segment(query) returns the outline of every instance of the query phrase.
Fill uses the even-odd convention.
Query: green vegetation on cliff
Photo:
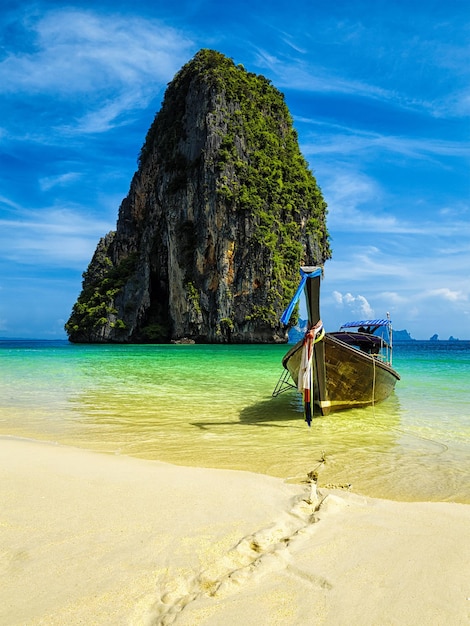
[[[87,271],[83,275],[83,289],[77,301],[73,307],[71,316],[65,325],[65,329],[69,335],[79,336],[81,341],[92,341],[98,329],[109,323],[115,328],[121,330],[125,329],[125,324],[122,319],[116,317],[117,311],[114,307],[114,300],[133,273],[137,259],[135,252],[124,259],[117,266],[113,266],[107,254],[108,248],[104,240],[102,240]],[[108,236],[108,240],[113,238]],[[110,316],[114,317],[110,321]]]
[[[149,130],[139,156],[138,191],[131,191],[121,208],[116,239],[98,249],[84,277],[83,289],[65,327],[72,341],[166,341],[182,333],[202,340],[243,341],[245,337],[281,337],[279,317],[296,289],[300,264],[323,264],[331,255],[326,224],[326,205],[315,179],[299,149],[297,133],[283,95],[265,77],[249,72],[217,51],[202,50],[179,71],[167,88],[162,106]],[[138,292],[149,294],[145,305],[124,300],[127,281],[139,283],[138,270],[150,283]],[[170,246],[172,263],[178,263],[182,285],[175,287],[169,278]],[[169,308],[171,289],[179,289],[178,316]],[[150,221],[158,225],[153,243],[146,234]],[[130,310],[139,307],[139,318]]]
[[[248,213],[253,226],[252,244],[261,246],[271,255],[273,287],[272,301],[282,308],[287,305],[298,283],[298,268],[305,259],[304,235],[310,236],[316,262],[323,262],[331,256],[326,225],[327,205],[312,173],[299,149],[297,133],[283,95],[264,76],[249,72],[217,51],[204,49],[179,71],[167,89],[162,107],[148,133],[139,158],[140,166],[154,149],[172,154],[169,165],[179,171],[174,183],[184,185],[190,176],[190,170],[197,164],[189,162],[178,150],[179,142],[185,131],[182,124],[184,117],[184,102],[195,76],[217,94],[218,114],[223,117],[226,130],[222,136],[215,166],[218,171],[217,194],[228,209]],[[267,304],[252,311],[251,317],[256,316],[275,324],[276,309]]]

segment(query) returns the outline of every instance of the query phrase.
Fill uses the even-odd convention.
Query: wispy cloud
[[[290,59],[274,55],[263,49],[258,49],[255,62],[260,67],[274,76],[276,84],[281,88],[287,88],[304,92],[321,93],[353,94],[357,96],[364,96],[383,99],[392,99],[392,93],[374,84],[348,78],[319,65],[312,66],[311,63],[307,63],[301,58]],[[291,41],[288,46],[294,47]]]
[[[39,179],[39,185],[42,191],[48,191],[55,187],[59,186],[60,187],[69,185],[70,183],[74,183],[81,177],[81,173],[77,172],[67,172],[67,173],[50,176]]]
[[[422,224],[415,224],[401,221],[396,216],[384,213],[380,208],[384,203],[385,192],[375,180],[363,173],[345,170],[341,171],[331,171],[331,178],[326,178],[322,187],[328,201],[329,209],[328,226],[331,231],[391,233],[401,233],[422,232]],[[376,207],[373,211],[370,206]]]
[[[105,129],[125,111],[147,106],[150,100],[186,60],[193,44],[184,34],[157,21],[137,17],[108,14],[70,8],[64,8],[27,18],[22,25],[25,39],[29,39],[33,45],[26,50],[5,50],[0,65],[0,79],[4,95],[52,96],[60,100],[75,103],[80,131],[98,132]]]
[[[429,291],[425,292],[424,297],[430,298],[435,297],[440,297],[444,300],[452,302],[463,301],[467,301],[469,297],[469,294],[463,292],[450,289],[446,287],[445,288],[433,289]]]
[[[440,20],[437,15],[440,7],[434,6],[432,10],[415,7],[410,21],[410,9],[402,6],[368,3],[366,9],[341,7],[335,14],[335,9],[324,10],[318,5],[310,17],[312,28],[306,30],[303,24],[290,30],[286,22],[265,20],[285,46],[277,46],[275,55],[267,46],[258,46],[257,62],[275,78],[278,85],[286,89],[335,94],[351,95],[384,102],[403,110],[420,111],[432,117],[467,116],[470,104],[469,89],[470,51],[468,47],[468,12],[463,6],[453,5]]]
[[[337,154],[344,155],[363,152],[399,154],[406,157],[417,158],[430,158],[435,156],[470,157],[470,141],[453,141],[427,137],[422,139],[410,136],[403,136],[367,131],[357,128],[353,128],[302,117],[296,119],[300,122],[317,126],[322,131],[310,135],[311,141],[302,142],[302,149],[305,154],[313,155],[326,154]]]
[[[43,17],[32,18],[24,24],[25,36],[33,36],[35,45],[33,52],[8,52],[0,65],[0,74],[3,84],[3,91],[61,94],[68,98],[74,95],[126,84],[131,87],[150,78],[152,82],[165,80],[171,72],[179,67],[179,60],[192,44],[188,39],[174,30],[155,21],[109,14],[103,15],[87,11],[64,8],[47,13]]]
[[[20,264],[26,264],[41,265],[45,267],[56,265],[63,267],[84,269],[90,260],[99,238],[111,230],[113,225],[101,220],[87,216],[83,207],[67,208],[54,208],[31,211],[23,211],[17,214],[16,219],[0,219],[0,258]]]
[[[470,321],[470,281],[465,274],[470,258],[466,262],[461,258],[453,265],[448,265],[430,249],[427,255],[416,257],[397,257],[389,250],[369,246],[348,252],[347,258],[329,261],[325,269],[325,282],[323,288],[323,315],[330,328],[337,327],[348,318],[367,312],[367,304],[380,315],[390,312],[397,328],[414,329],[412,336],[423,339],[436,332],[450,334],[449,321],[460,328],[467,328]],[[344,291],[344,276],[348,276],[350,291]],[[468,331],[453,332],[463,338],[468,337]],[[361,296],[366,307],[361,309]]]
[[[433,289],[449,288],[453,291],[470,293],[470,280],[467,269],[470,264],[470,250],[464,254],[455,256],[451,255],[436,254],[436,249],[431,245],[425,246],[413,233],[400,244],[393,238],[377,238],[376,245],[362,243],[354,238],[335,255],[327,264],[327,275],[334,280],[343,281],[346,275],[351,283],[366,283],[378,285],[381,291],[386,288],[389,277],[393,277],[393,283],[406,288],[410,287],[415,292],[431,291]],[[380,284],[380,276],[384,282]],[[411,249],[414,244],[415,250]]]
[[[367,306],[381,316],[390,309],[402,329],[413,318],[412,334],[429,336],[445,325],[455,336],[468,336],[470,282],[468,277],[470,228],[467,173],[470,144],[465,118],[470,109],[470,49],[468,45],[468,10],[464,3],[443,4],[405,3],[350,2],[305,4],[301,13],[274,6],[251,10],[235,17],[232,5],[222,5],[212,12],[208,2],[185,2],[176,10],[169,0],[151,3],[67,3],[30,1],[10,4],[0,14],[2,45],[0,59],[1,103],[0,138],[6,157],[1,180],[0,259],[4,289],[0,301],[0,317],[18,328],[17,317],[38,301],[51,319],[67,316],[78,289],[81,272],[86,268],[99,238],[115,226],[116,213],[134,172],[135,157],[167,83],[199,47],[214,47],[252,71],[262,72],[284,93],[298,130],[303,154],[309,159],[330,210],[326,221],[332,237],[333,259],[326,264],[322,295],[325,321],[331,328],[329,315],[366,316]],[[45,279],[38,288],[39,275],[64,277],[60,288]],[[341,305],[332,295],[333,290],[342,296]],[[33,298],[23,294],[36,288]]]
[[[449,250],[451,254],[459,250],[466,252],[465,246],[459,243],[462,237],[470,237],[470,221],[468,217],[470,205],[462,199],[453,207],[441,206],[438,199],[434,199],[434,204],[430,204],[427,195],[425,206],[419,196],[403,196],[399,188],[395,191],[377,179],[351,164],[334,161],[332,165],[321,163],[321,187],[328,204],[328,226],[331,233],[374,233],[432,238],[437,251]],[[445,238],[451,238],[448,244],[444,244]]]

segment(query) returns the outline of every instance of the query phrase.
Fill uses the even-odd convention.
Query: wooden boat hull
[[[315,349],[320,346],[324,353],[325,371],[318,376],[314,372],[313,400],[322,415],[351,408],[368,406],[383,401],[393,392],[396,383],[400,378],[397,372],[374,356],[351,346],[345,343],[336,337],[327,333],[319,343],[315,345]],[[285,356],[283,360],[283,365],[289,372],[293,380],[297,386],[302,350],[302,340],[292,348]]]

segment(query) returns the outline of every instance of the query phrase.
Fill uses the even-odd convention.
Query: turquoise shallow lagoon
[[[64,341],[0,341],[0,435],[46,440],[104,452],[167,461],[175,464],[248,470],[282,477],[293,482],[304,480],[309,471],[319,470],[319,485],[352,485],[353,491],[370,496],[395,499],[470,502],[470,342],[405,342],[395,345],[394,366],[402,377],[392,397],[379,405],[316,418],[309,429],[303,420],[300,398],[294,390],[272,399],[271,393],[282,370],[280,363],[287,346],[269,345],[216,346],[194,345],[74,345]]]

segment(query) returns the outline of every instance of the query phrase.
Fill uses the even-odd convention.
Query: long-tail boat
[[[374,319],[349,322],[343,325],[338,332],[325,332],[320,316],[320,283],[323,273],[322,267],[303,266],[300,270],[301,282],[294,297],[281,318],[281,322],[287,324],[297,302],[304,290],[307,304],[308,326],[304,338],[296,344],[285,354],[282,363],[285,371],[272,395],[277,395],[286,389],[295,386],[302,393],[306,420],[309,425],[316,414],[323,415],[342,410],[373,405],[387,398],[392,392],[400,376],[392,367],[392,325],[388,313],[386,319]],[[294,384],[288,381],[289,376]]]

